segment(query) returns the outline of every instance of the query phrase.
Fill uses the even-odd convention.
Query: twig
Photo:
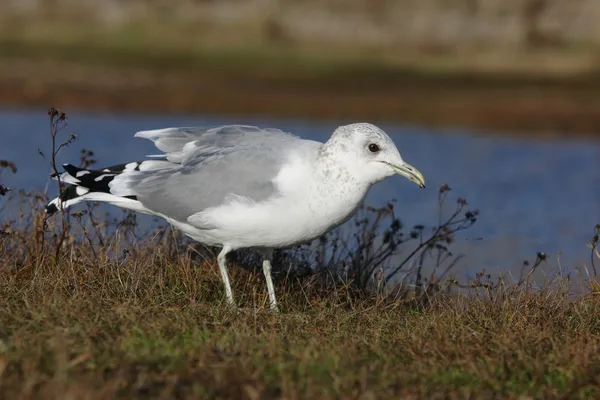
[[[53,173],[53,177],[56,178],[59,191],[59,199],[62,198],[64,191],[64,183],[61,178],[61,175],[58,169],[57,162],[57,156],[60,151],[71,143],[76,140],[76,136],[71,134],[67,140],[57,145],[57,137],[59,132],[67,126],[67,116],[65,112],[60,112],[54,108],[50,108],[47,113],[49,118],[49,131],[50,129],[52,151],[49,163]],[[64,206],[62,201],[58,201],[61,217],[61,233],[55,246],[55,257],[54,262],[58,263],[62,246],[67,236],[69,224],[68,219],[64,211]],[[45,218],[43,230],[47,229],[47,220]],[[45,155],[41,150],[37,150],[44,159]]]
[[[537,252],[536,260],[533,266],[525,278],[523,278],[522,273],[523,275],[523,270],[522,268],[521,276],[518,283],[517,282],[517,286],[521,286],[524,282],[528,281],[531,276],[537,269],[542,262],[546,260],[547,257],[545,253],[541,252]],[[527,261],[526,263],[525,261],[524,266],[524,267],[528,265]]]
[[[594,256],[595,254],[596,258],[600,259],[600,252],[598,251],[598,247],[600,231],[600,224],[595,225],[595,232],[591,240],[590,245],[590,246],[592,250],[590,256],[591,265],[594,272],[594,276],[597,276],[597,271],[595,265],[595,260]]]
[[[414,256],[428,246],[443,237],[450,236],[459,231],[466,229],[474,224],[476,220],[475,216],[479,212],[470,212],[473,214],[470,218],[467,216],[463,219],[456,221],[456,217],[461,213],[467,203],[462,199],[458,199],[457,204],[457,208],[453,214],[447,219],[445,223],[439,225],[430,238],[423,242],[408,255],[403,262],[398,265],[386,279],[387,284],[408,262]],[[442,205],[445,198],[445,194],[449,189],[446,184],[446,189],[444,190],[444,185],[440,190],[439,200]],[[449,229],[452,226],[456,226],[455,228],[442,234],[442,231]],[[464,224],[470,222],[469,226]]]

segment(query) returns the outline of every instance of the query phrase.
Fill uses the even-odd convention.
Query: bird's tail
[[[46,207],[46,214],[51,215],[62,209],[64,209],[83,201],[95,201],[113,204],[126,208],[137,209],[140,205],[135,195],[120,195],[111,191],[111,183],[115,178],[121,174],[132,171],[139,171],[140,162],[132,162],[134,163],[123,164],[105,168],[101,170],[94,170],[82,168],[69,164],[63,164],[64,172],[60,174],[53,174],[52,178],[57,180],[60,178],[61,183],[69,185],[62,191],[61,195],[48,203]]]

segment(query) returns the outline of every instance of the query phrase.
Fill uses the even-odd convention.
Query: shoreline
[[[265,74],[258,68],[250,68],[245,72],[217,68],[218,60],[208,67],[183,63],[177,68],[165,68],[169,60],[162,60],[159,66],[142,62],[120,65],[108,62],[60,61],[44,58],[0,57],[0,106],[21,107],[50,107],[116,112],[202,114],[348,120],[379,120],[436,127],[461,127],[518,136],[598,137],[600,130],[600,80],[597,74],[541,78],[492,74],[459,73],[429,74],[407,69],[373,68],[371,72],[349,66],[339,66],[323,72],[278,69]]]

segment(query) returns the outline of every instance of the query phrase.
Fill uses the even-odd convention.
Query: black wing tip
[[[78,168],[73,165],[69,163],[63,163],[62,166],[64,169],[64,170],[68,172],[67,169],[71,169]],[[63,173],[59,172],[55,172],[50,175],[51,178],[55,178],[61,175]]]
[[[84,170],[83,168],[80,168],[68,163],[65,163],[64,165],[63,163],[63,167],[67,173],[75,178],[77,173],[78,172]]]
[[[48,204],[45,208],[45,210],[46,214],[50,216],[54,214],[59,211],[57,206],[56,205],[52,203],[53,204]]]

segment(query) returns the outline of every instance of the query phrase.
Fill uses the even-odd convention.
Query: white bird
[[[271,274],[272,249],[285,248],[309,242],[338,226],[351,217],[372,185],[393,174],[400,174],[424,188],[424,178],[418,170],[404,161],[390,137],[375,125],[358,123],[338,127],[326,143],[302,139],[277,129],[238,125],[209,128],[171,128],[137,132],[135,136],[152,140],[157,148],[163,152],[161,158],[129,163],[98,170],[82,169],[66,163],[60,180],[71,185],[62,196],[51,201],[45,209],[50,214],[83,201],[97,201],[161,217],[193,239],[205,244],[222,248],[217,258],[228,302],[235,305],[226,265],[226,255],[231,251],[245,248],[257,250],[263,256],[263,267],[271,308],[278,310]]]

